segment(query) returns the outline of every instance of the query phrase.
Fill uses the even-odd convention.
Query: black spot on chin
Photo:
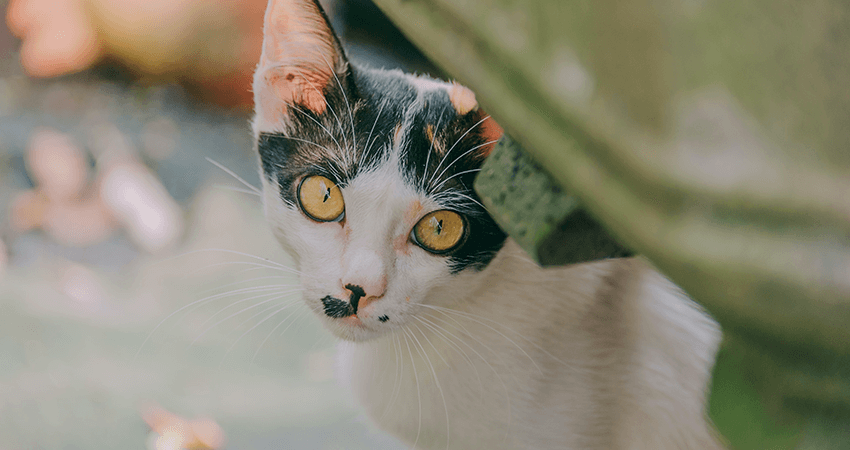
[[[390,318],[386,315],[383,315],[378,318],[383,324],[383,322],[387,322],[389,319]]]
[[[324,311],[327,316],[333,318],[344,318],[355,314],[355,313],[350,303],[330,296],[327,296],[321,299],[324,306]]]

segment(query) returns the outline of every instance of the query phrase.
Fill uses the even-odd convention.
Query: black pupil
[[[331,189],[326,187],[325,190],[326,188],[324,195],[323,203],[327,201],[329,199],[331,190],[329,190]]]
[[[443,222],[442,220],[438,220],[438,223],[436,228],[436,232],[438,235],[441,234]]]

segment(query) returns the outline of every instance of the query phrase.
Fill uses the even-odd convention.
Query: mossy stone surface
[[[520,146],[507,136],[503,136],[496,145],[475,181],[475,188],[490,213],[503,229],[541,265],[547,266],[577,263],[612,257],[628,256],[632,253],[621,245],[579,205],[578,199],[562,188],[524,152]]]

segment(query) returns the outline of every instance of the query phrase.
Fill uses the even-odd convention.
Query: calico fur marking
[[[321,115],[308,111],[294,111],[285,123],[282,132],[259,132],[258,149],[265,178],[280,185],[280,194],[288,204],[295,204],[295,186],[299,177],[308,174],[323,175],[333,180],[344,190],[351,180],[364,173],[372,172],[381,164],[398,164],[407,184],[446,208],[457,209],[467,215],[470,234],[469,242],[450,256],[450,266],[453,274],[469,267],[483,268],[499,249],[506,238],[483,208],[472,188],[473,180],[483,160],[483,148],[493,144],[486,135],[489,119],[474,111],[462,116],[457,116],[449,98],[449,84],[432,81],[423,84],[433,89],[423,92],[415,92],[416,85],[423,85],[419,78],[397,72],[382,72],[349,64],[349,71],[354,81],[372,76],[387,81],[396,90],[368,91],[374,81],[362,84],[347,82],[342,86],[358,86],[347,95],[356,105],[353,109],[354,131],[349,131],[345,121],[338,125],[330,113],[345,107],[343,102],[329,102],[331,108]],[[342,95],[332,93],[340,88],[330,84],[326,89],[329,98],[342,99]],[[346,146],[340,136],[345,133],[354,136],[353,142],[360,144]]]
[[[274,38],[264,40],[260,64],[264,68],[261,86],[271,90],[263,94],[275,94],[280,103],[299,104],[318,114],[324,113],[327,105],[323,93],[333,77],[345,70],[343,51],[336,38],[323,24],[326,18],[321,8],[310,2],[295,0],[272,2],[264,17],[265,35]],[[263,111],[268,115],[287,114],[287,107]]]
[[[263,56],[255,76],[256,117],[253,126],[262,174],[264,210],[273,231],[298,265],[305,301],[328,329],[344,341],[339,353],[340,369],[361,405],[381,427],[418,449],[674,450],[720,448],[704,418],[705,391],[719,337],[717,326],[680,291],[643,260],[610,260],[558,268],[539,268],[497,227],[472,188],[473,178],[503,131],[478,105],[471,91],[453,84],[400,72],[372,69],[348,62],[320,7],[311,0],[272,0],[267,12]],[[319,174],[340,189],[343,211],[338,221],[323,221],[305,212],[297,191],[300,181]],[[443,226],[426,227],[441,209],[450,211],[444,218],[463,216],[448,229],[462,234],[443,233]],[[385,384],[381,369],[395,374],[392,389]]]
[[[478,105],[475,95],[472,91],[456,82],[453,82],[449,90],[450,101],[459,115],[464,115],[476,108]]]

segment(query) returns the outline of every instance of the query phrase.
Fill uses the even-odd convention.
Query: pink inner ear
[[[265,76],[265,80],[268,86],[272,87],[275,94],[283,103],[281,112],[285,114],[288,108],[287,104],[300,104],[318,114],[322,114],[326,109],[326,103],[323,91],[329,80],[330,75],[325,76],[319,73],[298,73],[296,68],[277,68],[268,70]]]
[[[487,117],[479,126],[481,135],[485,142],[489,142],[488,144],[481,147],[479,154],[483,157],[487,157],[492,151],[495,145],[495,143],[504,133],[502,127],[491,117],[487,115],[484,111],[479,109],[477,112],[482,118]]]
[[[335,48],[332,32],[316,5],[311,0],[274,0],[269,3],[265,18],[263,50],[258,70],[263,73],[260,81],[266,86],[255,86],[255,91],[259,92],[266,88],[270,88],[269,95],[275,95],[282,105],[273,107],[278,114],[286,115],[289,103],[301,105],[318,114],[325,112],[327,104],[323,93],[334,73],[334,68],[339,62],[340,56]]]

